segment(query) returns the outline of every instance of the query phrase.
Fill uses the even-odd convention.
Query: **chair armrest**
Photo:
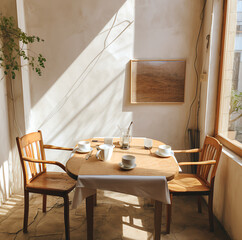
[[[62,147],[51,145],[43,145],[44,148],[47,149],[60,150],[73,151],[74,149],[75,148],[70,148]],[[78,154],[84,154],[82,152],[76,151],[74,152]]]
[[[36,163],[49,164],[57,165],[58,166],[64,170],[65,172],[66,170],[65,166],[61,163],[56,161],[49,161],[36,159],[28,157],[23,157],[22,159],[25,161]]]
[[[201,149],[197,149],[199,148],[195,149],[183,150],[173,150],[174,153],[195,153],[200,152],[203,150]]]
[[[50,149],[61,150],[73,151],[73,148],[69,148],[56,146],[52,145],[44,145],[42,146],[46,149]]]
[[[183,162],[177,163],[180,165],[178,166],[193,165],[212,165],[216,164],[216,161],[214,160],[209,160],[207,161],[193,162]]]

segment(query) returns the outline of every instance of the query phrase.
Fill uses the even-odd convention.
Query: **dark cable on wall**
[[[200,37],[203,24],[204,20],[204,13],[207,1],[208,0],[205,0],[204,3],[203,8],[200,15],[201,19],[201,21],[197,38],[196,42],[195,53],[194,68],[196,75],[196,90],[194,98],[190,106],[189,113],[189,115],[185,131],[185,141],[186,139],[186,134],[188,130],[188,128],[190,121],[192,108],[197,98],[198,94],[199,77],[198,74],[197,66],[196,66],[198,54],[198,44]],[[198,113],[197,116],[196,122],[198,122]],[[198,123],[196,124],[198,125]],[[196,127],[198,128],[198,126]]]

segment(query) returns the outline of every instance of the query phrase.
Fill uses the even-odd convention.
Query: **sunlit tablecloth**
[[[166,178],[163,176],[136,176],[102,175],[79,175],[77,181],[73,202],[73,208],[77,208],[78,205],[86,198],[96,193],[96,189],[99,189],[113,191],[129,194],[141,197],[148,198],[160,201],[167,204],[170,204],[170,197]]]

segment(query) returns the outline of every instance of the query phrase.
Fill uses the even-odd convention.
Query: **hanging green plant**
[[[4,74],[7,75],[13,79],[15,79],[16,75],[16,71],[19,71],[21,67],[19,57],[23,57],[24,60],[28,61],[29,66],[41,77],[42,71],[41,73],[42,68],[45,68],[45,64],[46,60],[41,54],[27,54],[27,45],[36,42],[43,42],[44,40],[37,36],[29,36],[25,33],[19,28],[17,27],[13,17],[6,17],[0,14],[0,41],[1,39],[0,48],[0,67],[4,69]]]
[[[229,112],[230,116],[230,123],[234,122],[241,118],[242,116],[242,92],[240,92],[237,90],[232,90],[231,93],[230,110]],[[233,119],[232,116],[235,114],[236,114]]]

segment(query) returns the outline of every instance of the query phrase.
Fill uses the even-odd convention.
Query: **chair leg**
[[[93,200],[94,202],[94,206],[97,206],[97,192],[94,196]]]
[[[202,200],[201,196],[198,196],[198,212],[201,213],[202,213],[202,206],[201,202]]]
[[[43,212],[46,213],[46,209],[47,195],[45,194],[43,194]]]
[[[169,234],[170,234],[170,227],[171,221],[172,207],[172,199],[173,195],[171,193],[170,196],[171,204],[167,204],[167,214],[166,229],[166,233]]]
[[[24,217],[23,232],[26,233],[27,233],[28,222],[29,206],[29,192],[26,190],[24,190]]]
[[[69,197],[67,193],[64,197],[64,216],[65,228],[65,232],[66,240],[69,240],[70,239],[70,235],[69,220]]]
[[[161,230],[162,213],[162,202],[158,201],[155,201],[155,208],[154,221],[155,231],[155,235],[154,239],[156,240],[160,240]]]
[[[210,231],[213,232],[214,230],[213,215],[213,192],[210,192],[210,194],[208,200],[208,205],[209,217],[209,221]]]

